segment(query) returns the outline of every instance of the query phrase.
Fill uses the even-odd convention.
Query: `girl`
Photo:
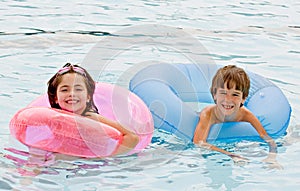
[[[48,85],[48,94],[49,100],[51,107],[68,111],[76,114],[85,116],[89,118],[100,122],[108,125],[116,129],[123,134],[123,140],[120,146],[117,150],[115,154],[125,154],[134,148],[138,144],[139,140],[138,136],[133,132],[130,131],[115,121],[113,121],[99,114],[97,108],[94,103],[93,98],[95,87],[95,82],[85,69],[77,65],[73,65],[69,63],[67,63],[49,80]]]
[[[262,139],[264,139],[269,145],[269,154],[266,160],[267,162],[271,162],[272,164],[277,165],[276,161],[277,145],[267,133],[256,116],[250,112],[247,108],[243,107],[243,105],[248,95],[250,87],[250,81],[248,76],[243,69],[237,67],[233,65],[229,65],[219,69],[212,80],[211,93],[216,105],[208,106],[201,111],[200,115],[200,119],[196,127],[193,140],[194,143],[202,147],[208,148],[225,154],[231,157],[235,162],[242,161],[247,161],[247,159],[235,154],[229,152],[208,143],[206,141],[210,128],[213,124],[234,121],[242,121],[249,122],[256,130]]]

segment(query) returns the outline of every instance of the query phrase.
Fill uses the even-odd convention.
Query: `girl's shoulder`
[[[84,111],[83,112],[81,115],[83,116],[87,116],[95,114],[98,114],[98,112],[92,109],[87,109]]]
[[[81,115],[83,116],[97,121],[100,119],[98,119],[100,115],[96,112],[92,111],[87,111],[83,114]]]

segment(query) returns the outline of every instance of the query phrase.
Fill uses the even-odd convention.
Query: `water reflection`
[[[200,188],[213,189],[229,190],[237,188],[245,183],[254,170],[263,169],[275,171],[275,169],[262,161],[268,154],[266,144],[261,142],[249,142],[245,141],[229,144],[221,144],[217,146],[223,147],[233,152],[238,152],[242,155],[250,159],[249,163],[243,165],[234,163],[229,157],[190,145],[175,137],[161,132],[156,132],[150,145],[141,153],[131,156],[102,159],[92,159],[90,160],[51,153],[35,149],[30,149],[30,151],[23,151],[16,148],[6,148],[5,153],[1,157],[6,159],[11,162],[2,162],[0,166],[6,173],[10,181],[3,181],[3,187],[11,187],[18,182],[17,184],[30,185],[34,185],[36,181],[45,186],[54,185],[58,188],[63,178],[74,181],[81,177],[85,179],[89,178],[102,177],[111,184],[101,183],[112,188],[121,188],[121,184],[128,188],[134,188],[134,180],[142,174],[147,174],[147,181],[143,183],[146,188],[151,181],[156,185],[158,185],[168,182],[169,188],[180,188],[190,190],[196,190]],[[298,124],[290,127],[287,135],[276,140],[278,147],[279,155],[284,155],[286,149],[287,149],[300,141],[300,129]],[[51,180],[50,176],[56,179],[62,178],[61,180]],[[184,179],[185,183],[180,185],[179,182]],[[117,179],[119,183],[113,184]]]
[[[31,1],[12,1],[2,2],[0,42],[1,86],[0,101],[2,108],[0,143],[4,144],[9,134],[8,123],[13,113],[29,103],[38,94],[45,92],[43,85],[51,74],[66,61],[80,62],[94,43],[106,35],[113,34],[118,30],[134,25],[155,23],[164,24],[184,30],[203,43],[217,64],[236,64],[263,75],[270,79],[284,91],[292,105],[294,121],[289,126],[287,135],[275,141],[279,144],[279,153],[280,163],[285,167],[283,171],[265,169],[264,163],[260,162],[266,155],[265,144],[244,142],[236,144],[243,154],[251,159],[250,163],[244,166],[236,166],[225,156],[196,151],[180,142],[172,141],[160,133],[149,147],[139,155],[113,159],[89,161],[81,159],[64,159],[49,161],[44,158],[36,158],[25,153],[2,149],[3,154],[0,158],[0,188],[10,190],[73,190],[77,189],[94,190],[112,189],[127,190],[175,190],[247,190],[271,190],[298,189],[297,178],[299,171],[298,163],[300,131],[299,118],[299,61],[299,2],[262,2],[218,1],[212,2],[187,0],[189,1],[138,1],[134,3],[109,1],[101,2],[73,3],[61,1],[50,3],[36,2],[33,6]],[[153,57],[138,50],[114,62],[117,67],[124,63],[134,65],[137,57],[168,62],[179,62],[183,59],[178,59],[166,52],[162,54],[155,47]],[[88,182],[83,188],[79,186]],[[112,83],[111,78],[116,77],[107,76]]]

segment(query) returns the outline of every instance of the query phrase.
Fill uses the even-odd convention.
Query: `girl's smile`
[[[69,111],[78,114],[82,114],[86,107],[86,103],[89,102],[89,98],[86,86],[84,79],[84,77],[75,73],[67,73],[62,76],[62,80],[58,86],[56,96],[56,101],[63,110]]]

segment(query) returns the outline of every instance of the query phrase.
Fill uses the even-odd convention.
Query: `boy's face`
[[[214,95],[214,99],[216,102],[217,108],[226,116],[232,115],[238,111],[242,103],[243,105],[245,101],[245,99],[243,99],[243,95],[242,91],[236,90],[235,87],[236,89],[235,85],[233,88],[229,89],[228,90],[227,85],[225,82],[224,87],[225,88],[217,88],[216,94]]]

